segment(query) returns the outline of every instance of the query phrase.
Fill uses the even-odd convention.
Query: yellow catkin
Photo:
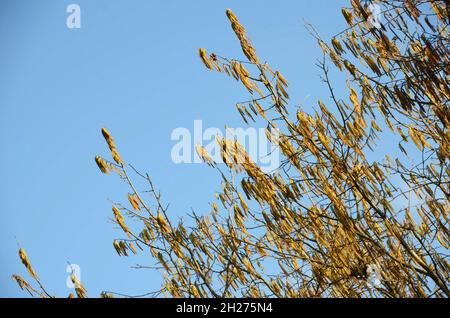
[[[105,161],[104,161],[102,157],[98,156],[96,156],[95,159],[95,161],[102,173],[108,174],[109,172],[108,166]]]
[[[231,9],[227,9],[226,14],[231,23],[233,29],[241,44],[241,49],[242,47],[243,52],[250,61],[256,64],[260,64],[259,60],[256,54],[255,50],[251,44],[250,41],[246,35],[246,33],[244,27],[242,26],[237,18]]]
[[[113,206],[112,209],[116,220],[121,227],[124,232],[128,234],[130,233],[130,231],[126,224],[125,224],[123,216],[117,208],[118,207]]]
[[[101,132],[105,139],[111,151],[112,156],[115,162],[119,164],[123,164],[123,162],[116,148],[116,146],[112,137],[108,130],[106,128],[102,128]]]
[[[208,69],[212,70],[212,64],[209,58],[205,49],[201,48],[199,48],[199,55],[201,59],[205,65]]]
[[[72,282],[75,286],[75,291],[79,299],[80,298],[87,298],[87,291],[85,288],[76,276],[72,273],[70,277]]]
[[[132,205],[134,209],[140,211],[141,209],[140,207],[138,198],[136,194],[128,194],[128,199],[131,205]]]
[[[19,255],[22,262],[27,269],[29,273],[33,278],[37,278],[37,277],[36,273],[32,267],[30,262],[24,249],[20,247],[19,251]]]
[[[209,165],[213,165],[214,163],[213,159],[210,156],[206,150],[202,145],[198,144],[197,146],[196,144],[196,150],[198,155],[203,161]]]
[[[164,216],[160,213],[158,213],[157,216],[157,221],[163,233],[169,233],[169,226]]]
[[[24,279],[20,276],[15,274],[13,274],[11,278],[16,281],[19,286],[23,291],[24,289],[31,293],[34,292],[36,292],[30,284]]]

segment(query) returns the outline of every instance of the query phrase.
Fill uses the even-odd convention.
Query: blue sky
[[[171,132],[178,127],[193,129],[194,120],[201,119],[205,127],[244,126],[234,106],[235,102],[246,99],[247,93],[239,84],[225,76],[207,71],[198,57],[199,46],[228,57],[242,57],[239,44],[225,15],[226,8],[231,8],[245,26],[261,59],[269,61],[274,69],[279,69],[289,81],[292,104],[311,109],[319,98],[327,100],[328,93],[318,77],[319,71],[314,64],[322,52],[303,26],[306,21],[311,22],[324,38],[328,38],[345,26],[339,10],[347,1],[330,0],[250,1],[226,1],[62,0],[1,0],[0,5],[0,135],[2,176],[0,186],[0,296],[26,296],[10,278],[12,273],[26,274],[18,256],[18,244],[24,247],[40,277],[52,293],[65,297],[71,290],[66,286],[67,262],[78,264],[81,269],[81,278],[91,296],[98,296],[102,289],[135,295],[158,289],[161,275],[152,271],[130,269],[135,264],[152,265],[149,254],[129,258],[117,257],[111,242],[121,234],[108,219],[112,214],[109,199],[126,202],[127,189],[115,175],[101,175],[93,160],[95,155],[109,155],[99,129],[105,125],[113,135],[123,158],[141,170],[149,172],[174,217],[183,215],[193,208],[199,213],[206,213],[220,182],[217,172],[202,164],[174,165],[169,154],[175,142],[170,140]],[[75,2],[81,6],[81,29],[67,29],[66,24],[66,6]]]

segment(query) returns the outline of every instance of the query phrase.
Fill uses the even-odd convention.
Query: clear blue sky
[[[202,119],[205,127],[243,126],[234,104],[248,96],[239,84],[223,75],[207,71],[198,58],[197,51],[200,46],[229,57],[242,57],[239,45],[225,15],[226,8],[230,7],[246,27],[261,59],[267,60],[289,79],[293,106],[302,104],[307,110],[316,105],[317,98],[327,99],[328,95],[318,76],[319,71],[314,64],[322,53],[304,27],[305,20],[311,22],[326,39],[345,26],[339,10],[347,2],[335,0],[245,1],[211,1],[39,0],[1,0],[0,8],[0,165],[2,169],[0,187],[0,296],[26,296],[9,277],[16,272],[28,277],[18,257],[18,243],[25,248],[42,281],[58,296],[67,296],[71,290],[66,287],[66,264],[70,262],[80,265],[82,280],[91,296],[98,296],[103,289],[136,295],[158,288],[160,281],[160,273],[129,268],[135,264],[152,265],[149,255],[125,258],[118,257],[111,243],[120,233],[108,219],[112,216],[109,199],[125,202],[127,190],[117,177],[101,175],[94,162],[95,154],[109,155],[99,130],[105,125],[114,136],[123,158],[141,170],[149,172],[165,201],[171,204],[170,214],[182,216],[192,208],[199,213],[206,212],[220,181],[215,171],[202,164],[175,165],[171,160],[170,151],[175,142],[170,140],[171,131],[178,127],[192,128],[195,119]],[[75,2],[81,6],[81,29],[66,28],[66,6]]]

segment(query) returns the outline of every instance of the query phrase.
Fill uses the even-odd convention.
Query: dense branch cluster
[[[121,257],[136,253],[151,253],[165,277],[161,290],[147,294],[184,297],[450,297],[448,250],[449,246],[450,174],[450,118],[449,101],[450,59],[448,29],[450,18],[450,7],[447,1],[401,0],[379,0],[384,19],[381,28],[374,28],[368,21],[371,14],[363,1],[351,0],[351,7],[341,10],[349,27],[331,39],[329,45],[310,27],[324,53],[324,60],[320,64],[324,81],[330,92],[329,102],[319,100],[315,111],[309,112],[289,107],[288,82],[280,72],[261,62],[244,28],[231,10],[226,13],[247,60],[231,59],[199,49],[200,58],[208,69],[224,73],[238,81],[249,91],[250,99],[237,104],[236,108],[247,125],[258,120],[267,124],[267,136],[275,129],[279,135],[277,142],[283,157],[280,169],[271,173],[264,173],[237,141],[218,138],[224,165],[214,162],[205,149],[197,146],[198,155],[221,175],[221,190],[211,204],[211,212],[200,215],[193,212],[191,225],[168,218],[168,205],[163,203],[148,174],[143,174],[123,162],[109,132],[102,130],[115,162],[97,156],[96,161],[102,173],[115,172],[129,185],[128,204],[115,203],[113,207],[114,218],[127,237],[114,240],[114,247]],[[348,96],[338,98],[329,77],[328,61],[347,76]],[[398,138],[398,151],[376,147],[383,138]],[[138,190],[131,176],[147,181],[147,191]],[[34,289],[19,276],[14,276],[20,286],[33,293]],[[373,148],[383,155],[381,160],[370,160]],[[406,207],[396,203],[401,196],[409,200]],[[76,293],[85,297],[84,288]]]

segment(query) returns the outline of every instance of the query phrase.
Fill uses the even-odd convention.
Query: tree
[[[332,38],[329,44],[308,26],[325,54],[319,65],[330,95],[326,102],[319,100],[314,113],[289,107],[288,82],[279,71],[272,70],[268,63],[261,63],[243,26],[231,10],[226,12],[246,59],[231,59],[200,49],[198,54],[208,69],[227,74],[246,87],[251,98],[236,105],[245,122],[265,121],[268,135],[277,130],[279,136],[270,140],[280,148],[283,158],[280,170],[266,174],[251,159],[242,145],[235,140],[217,139],[225,166],[216,163],[203,147],[196,147],[200,157],[220,174],[222,190],[211,205],[211,212],[203,215],[192,212],[190,224],[168,217],[168,209],[148,174],[143,174],[122,160],[110,133],[103,128],[102,133],[111,151],[113,161],[96,156],[95,161],[103,173],[116,173],[129,185],[128,204],[114,204],[112,208],[115,220],[124,232],[124,238],[115,240],[114,247],[121,257],[138,252],[150,253],[164,272],[164,285],[154,295],[197,297],[450,297],[448,252],[449,244],[450,179],[449,36],[450,6],[447,1],[405,0],[400,1],[380,0],[377,7],[358,0],[351,0],[351,7],[341,9],[349,27]],[[347,77],[348,95],[341,98],[335,94],[329,75],[329,61]],[[368,160],[369,155],[382,138],[400,138],[399,152],[383,148],[382,160]],[[41,293],[19,276],[14,276],[20,286],[35,294],[49,296],[37,278]],[[143,179],[148,185],[146,193],[135,187],[134,178]],[[33,278],[37,277],[25,254],[21,252],[21,258]],[[383,23],[374,27],[374,8],[379,8]],[[408,206],[399,208],[395,201],[402,196],[410,200]],[[77,297],[85,297],[85,288],[77,281]],[[145,199],[150,192],[152,201]]]

